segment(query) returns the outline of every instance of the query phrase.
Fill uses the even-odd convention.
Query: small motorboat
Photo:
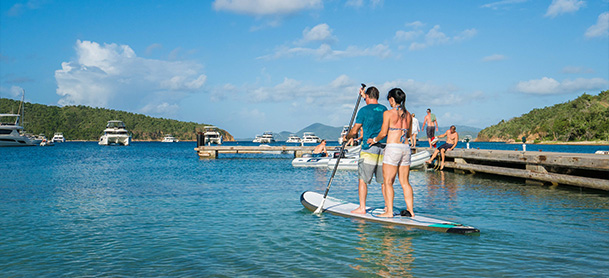
[[[357,170],[358,168],[359,156],[347,156],[340,159],[339,165],[337,169],[350,170]],[[428,151],[424,150],[412,155],[411,156],[411,162],[410,169],[422,167],[424,165],[425,161],[429,159],[431,155]],[[331,169],[335,167],[338,158],[333,158],[328,161],[327,167]]]
[[[314,156],[313,154],[304,154],[303,157],[296,158],[292,160],[292,165],[295,167],[327,167],[330,160],[336,157],[340,151],[340,146],[334,151],[328,151],[328,155],[325,157]],[[345,150],[345,157],[352,157],[359,156],[359,150],[361,150],[361,146],[358,146]],[[342,165],[342,159],[341,162]]]

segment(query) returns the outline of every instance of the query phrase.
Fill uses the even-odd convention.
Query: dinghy
[[[431,155],[428,150],[424,150],[412,155],[411,158],[411,162],[410,169],[416,168],[423,167],[425,161],[429,159]],[[347,170],[357,170],[358,166],[359,156],[354,156],[350,157],[342,157],[339,163],[338,169]],[[327,168],[333,169],[336,163],[337,158],[333,158],[328,161]]]

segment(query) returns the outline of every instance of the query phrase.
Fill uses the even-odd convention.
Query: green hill
[[[585,93],[576,99],[571,101],[540,109],[535,109],[528,113],[508,121],[502,121],[496,125],[486,128],[479,132],[478,137],[476,141],[505,141],[514,140],[519,142],[523,136],[526,136],[528,142],[537,141],[550,141],[563,142],[586,141],[594,141],[609,140],[609,91],[603,91],[598,96],[589,95]]]
[[[109,120],[122,120],[132,134],[134,140],[161,140],[165,134],[171,134],[180,140],[196,140],[196,132],[201,131],[209,124],[200,124],[192,122],[184,122],[170,119],[156,118],[144,115],[121,111],[83,106],[69,106],[61,107],[36,104],[24,102],[25,112],[23,125],[27,133],[38,134],[44,133],[49,139],[56,132],[62,132],[67,140],[82,140],[97,141]],[[3,98],[0,98],[0,113],[18,113],[20,101]],[[228,132],[220,129],[219,131],[227,142],[235,139]]]

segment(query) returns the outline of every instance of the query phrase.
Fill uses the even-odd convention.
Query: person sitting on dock
[[[320,144],[318,146],[317,145],[313,151],[313,157],[326,157],[327,155],[326,142],[325,138],[324,140],[322,140]]]
[[[458,133],[456,132],[456,128],[453,124],[444,134],[438,136],[438,138],[444,137],[446,136],[447,137],[447,141],[436,149],[431,157],[426,163],[431,164],[431,163],[437,156],[439,152],[441,155],[441,159],[440,170],[443,170],[444,166],[445,158],[445,152],[448,150],[453,150],[456,146],[459,139]]]

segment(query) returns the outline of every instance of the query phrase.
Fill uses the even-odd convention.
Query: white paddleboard
[[[383,208],[373,208],[367,207],[366,214],[359,214],[351,213],[351,211],[356,209],[359,205],[330,197],[327,197],[323,207],[323,212],[327,212],[336,215],[381,223],[433,231],[460,234],[473,234],[481,232],[478,229],[449,221],[441,220],[423,216],[417,213],[415,217],[400,216],[399,211],[394,211],[394,217],[390,218],[378,217],[377,215],[383,213]],[[321,203],[323,198],[323,194],[310,191],[305,191],[300,198],[302,205],[311,211],[315,211]]]

